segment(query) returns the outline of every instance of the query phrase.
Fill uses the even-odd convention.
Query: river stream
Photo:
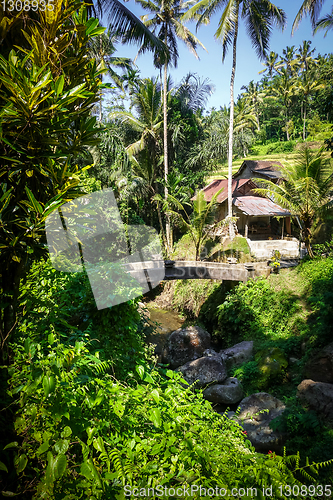
[[[148,303],[146,305],[149,311],[150,315],[150,322],[155,328],[154,333],[147,335],[146,339],[147,343],[151,343],[156,345],[155,352],[156,355],[160,355],[162,351],[166,341],[171,332],[175,331],[181,327],[184,321],[175,311],[158,308],[150,308]]]

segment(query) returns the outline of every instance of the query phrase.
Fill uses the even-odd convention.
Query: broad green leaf
[[[100,436],[96,439],[94,439],[93,444],[94,448],[98,451],[103,453],[104,451],[105,453],[105,448],[103,440],[101,436]]]
[[[54,465],[55,477],[58,478],[62,476],[66,469],[67,465],[67,459],[65,455],[61,453],[55,458]]]
[[[89,427],[85,429],[87,433],[88,439],[91,439],[97,431],[97,430],[98,429]]]
[[[150,392],[152,393],[150,393],[156,403],[158,404],[159,402],[160,397],[158,392],[157,389],[155,389]]]
[[[154,426],[158,428],[160,427],[162,422],[161,420],[161,416],[160,411],[158,408],[155,408],[151,410],[149,417],[152,422],[153,422]]]
[[[24,470],[28,462],[28,458],[24,453],[17,458],[16,463],[15,462],[17,472],[20,473]]]
[[[18,442],[14,441],[15,442],[12,442],[8,444],[3,448],[4,450],[12,448],[14,448],[18,447]]]
[[[70,436],[72,434],[72,430],[69,426],[65,426],[64,430],[62,431],[61,436],[62,438],[66,438]]]
[[[149,373],[145,373],[143,380],[145,382],[149,383],[153,383],[154,381]]]
[[[143,378],[145,371],[143,366],[141,365],[137,365],[136,368],[136,370],[141,380],[142,378],[143,380]]]
[[[34,88],[33,86],[33,92],[35,92],[47,86],[52,80],[52,75],[50,71],[49,70],[37,84]]]
[[[58,96],[62,93],[64,85],[64,77],[62,74],[57,80],[55,84],[55,89],[57,97]]]
[[[54,376],[50,375],[45,375],[43,378],[43,385],[44,393],[45,397],[46,397],[53,392],[54,392],[56,384],[56,380]]]
[[[89,465],[86,463],[82,463],[80,469],[80,474],[87,478],[88,479],[92,480],[93,479],[93,475],[91,470],[90,469]]]
[[[43,209],[41,204],[37,201],[30,189],[26,186],[25,187],[25,188],[28,198],[36,212],[37,212],[40,214],[44,213],[43,212]]]
[[[8,473],[8,471],[7,467],[4,463],[0,461],[0,470],[2,470]]]
[[[49,444],[48,442],[44,442],[43,444],[39,446],[39,449],[38,447],[36,454],[37,452],[37,455],[44,453],[49,449]]]
[[[59,440],[55,443],[54,447],[55,451],[59,454],[63,454],[66,453],[69,447],[69,440],[65,440],[67,439],[63,440]]]
[[[86,35],[88,35],[98,26],[99,22],[99,20],[97,19],[90,19],[88,23],[87,24],[88,26],[86,30]],[[102,33],[106,30],[105,29],[104,27]]]

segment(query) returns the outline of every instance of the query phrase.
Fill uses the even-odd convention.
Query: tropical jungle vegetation
[[[298,47],[286,47],[280,55],[268,48],[272,25],[284,26],[286,13],[269,1],[203,0],[199,3],[176,0],[139,2],[148,13],[141,21],[119,0],[98,0],[92,4],[76,0],[56,0],[53,9],[9,9],[7,0],[0,4],[0,254],[1,429],[0,466],[2,496],[37,500],[124,499],[124,486],[140,489],[162,487],[187,489],[196,484],[213,489],[256,488],[261,499],[263,486],[272,485],[275,498],[285,498],[280,485],[329,484],[332,479],[332,431],[327,422],[298,404],[295,395],[304,364],[314,349],[330,342],[332,305],[332,241],[331,210],[332,186],[332,54],[318,54],[307,39]],[[140,297],[98,311],[86,272],[66,273],[55,269],[50,262],[45,231],[45,219],[67,202],[105,188],[112,188],[125,227],[149,225],[158,230],[165,259],[191,252],[198,261],[210,245],[213,255],[221,250],[220,242],[210,238],[217,196],[208,204],[200,191],[210,177],[230,174],[245,157],[268,158],[280,153],[288,158],[283,184],[261,186],[300,219],[309,256],[296,270],[234,286],[229,290],[217,282],[174,282],[172,307],[182,313],[188,322],[199,321],[209,330],[217,344],[227,347],[241,340],[255,340],[255,353],[277,344],[286,355],[300,358],[290,380],[285,373],[264,380],[257,358],[232,373],[242,381],[246,394],[265,389],[288,402],[288,410],[275,426],[290,433],[284,454],[258,454],[239,424],[214,410],[199,390],[192,390],[180,374],[159,363],[144,339],[153,327],[144,320]],[[222,7],[223,12],[216,35],[221,40],[224,56],[230,44],[234,47],[229,106],[206,110],[206,104],[215,87],[209,77],[189,73],[178,83],[173,82],[169,71],[178,61],[177,42],[184,42],[194,55],[201,42],[185,25],[190,17],[201,25]],[[233,91],[239,19],[243,19],[264,69],[257,81],[246,82],[236,99]],[[117,58],[118,43],[137,43],[139,53],[149,51],[157,71],[151,78],[142,78],[130,58]],[[315,30],[332,28],[331,15],[320,18],[321,1],[303,1],[293,27],[309,14]],[[252,259],[242,238],[230,238],[226,252],[241,251]],[[102,13],[106,15],[108,29],[101,25]]]

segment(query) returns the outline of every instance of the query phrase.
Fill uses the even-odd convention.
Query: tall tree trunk
[[[161,232],[163,243],[166,249],[167,245],[164,229],[162,219],[160,205],[158,201],[157,204],[157,208],[158,216]]]
[[[303,122],[303,139],[305,142],[306,134],[306,101],[304,101],[304,105]]]
[[[235,23],[233,45],[233,59],[231,76],[230,85],[230,112],[229,135],[228,165],[228,218],[230,219],[232,216],[232,172],[233,150],[233,134],[234,112],[234,85],[236,65],[236,48],[238,32],[239,6]],[[229,236],[231,240],[235,237],[233,223],[229,219]]]
[[[101,124],[102,120],[102,93],[100,98],[99,105],[99,121]]]
[[[168,178],[168,154],[167,131],[167,62],[164,65],[164,81],[163,104],[163,110],[164,132],[164,169],[165,191],[165,200],[167,200],[168,194],[167,182]],[[166,230],[167,252],[169,258],[171,253],[170,228],[170,216],[166,214]]]

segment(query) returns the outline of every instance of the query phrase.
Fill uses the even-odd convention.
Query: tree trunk
[[[232,172],[233,150],[233,134],[234,112],[234,85],[236,65],[236,48],[238,32],[239,6],[235,23],[233,45],[233,59],[231,76],[230,85],[230,112],[229,135],[228,165],[228,207],[229,229],[229,236],[231,240],[235,237],[234,227],[231,221],[232,213]]]
[[[164,81],[163,104],[163,110],[164,132],[164,169],[165,191],[165,200],[167,200],[168,196],[167,179],[168,181],[168,154],[167,131],[167,62],[164,65]],[[166,213],[166,232],[167,254],[169,258],[171,253],[170,238],[170,217]]]
[[[166,248],[167,246],[165,234],[162,220],[161,211],[159,202],[157,202],[157,209],[159,222],[161,230],[162,240],[165,247]]]
[[[306,103],[304,100],[304,105],[303,122],[303,139],[305,142],[306,134]]]
[[[99,105],[99,121],[101,124],[102,120],[102,93],[100,98]]]

